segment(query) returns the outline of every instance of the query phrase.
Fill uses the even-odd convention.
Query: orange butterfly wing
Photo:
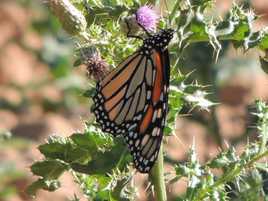
[[[147,88],[152,86],[153,82],[153,68],[152,64],[145,56],[135,52],[133,55],[129,57],[114,70],[105,77],[97,86],[97,92],[93,99],[95,106],[93,110],[95,114],[97,122],[100,123],[103,131],[111,133],[116,136],[127,132],[133,123],[137,123],[140,119],[148,102],[149,101],[145,98],[152,92]]]
[[[97,84],[97,88],[96,94],[93,98],[95,105],[94,111],[97,121],[101,126],[103,131],[109,132],[115,136],[122,135],[128,146],[134,159],[135,166],[140,172],[145,173],[149,172],[157,158],[163,135],[163,131],[165,123],[168,107],[169,70],[170,71],[168,50],[164,48],[172,37],[172,32],[168,33],[162,32],[145,40],[144,44],[140,50],[129,57],[123,62],[113,71],[104,78],[101,82]]]
[[[165,123],[166,116],[168,108],[168,96],[169,74],[169,63],[168,52],[166,49],[163,53],[158,51],[153,51],[151,58],[152,62],[153,62],[156,74],[152,88],[152,96],[146,109],[138,125],[127,133],[124,136],[131,152],[134,158],[134,162],[135,166],[140,172],[145,173],[149,172],[157,158],[163,135],[163,131]]]

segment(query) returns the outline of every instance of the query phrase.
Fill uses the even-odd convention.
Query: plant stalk
[[[161,144],[158,156],[158,158],[149,174],[150,179],[154,188],[153,187],[153,191],[155,198],[156,201],[167,201],[166,186],[165,187],[164,174],[164,168],[163,163],[164,165],[163,158],[163,149]]]

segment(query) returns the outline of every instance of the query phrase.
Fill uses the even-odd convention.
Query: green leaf
[[[98,140],[96,136],[94,136],[89,133],[84,133],[86,134],[73,134],[71,137],[71,138],[74,142],[77,145],[82,148],[84,148],[90,150],[96,150],[98,147],[98,145],[96,141]]]
[[[264,57],[259,57],[260,62],[262,70],[267,74],[268,74],[268,58]]]
[[[202,16],[195,16],[192,20],[190,30],[192,33],[192,34],[189,38],[190,40],[201,41],[208,40],[209,38],[208,34],[206,30],[206,26],[207,26],[202,18],[204,16],[200,15]]]
[[[170,91],[169,98],[169,111],[167,117],[167,125],[165,126],[164,133],[165,135],[169,135],[174,131],[176,119],[178,114],[182,108],[184,101],[183,103],[182,95],[183,95],[181,91],[176,88],[172,86]]]
[[[74,67],[77,67],[81,65],[82,64],[82,60],[80,58],[76,60],[75,61],[73,64]]]
[[[79,148],[74,148],[74,150],[73,148],[69,154],[68,152],[66,159],[67,157],[67,162],[71,163],[86,164],[91,161],[92,157],[92,156],[90,155],[94,153],[91,153],[87,150]]]
[[[260,170],[262,170],[266,172],[268,172],[268,169],[267,164],[259,162],[258,161],[255,165],[256,168]]]
[[[182,176],[186,176],[190,173],[190,169],[185,165],[180,164],[175,166],[176,175],[180,177]]]
[[[43,177],[46,179],[52,180],[57,179],[60,177],[63,172],[69,169],[69,166],[65,163],[59,160],[43,160],[45,161],[36,162],[31,166],[31,170],[33,174]]]
[[[259,47],[264,50],[267,49],[268,49],[268,33],[265,33],[261,40],[260,39]]]
[[[112,136],[113,135],[103,133],[96,125],[92,124],[87,124],[86,127],[85,131],[83,135],[73,135],[71,138],[77,145],[86,149],[95,150],[99,150],[103,151],[111,149],[114,145],[114,140]]]
[[[91,156],[89,151],[85,149],[81,148],[77,146],[68,138],[61,138],[53,137],[53,140],[49,139],[51,140],[46,144],[40,145],[39,147],[39,151],[47,157],[49,158],[62,160],[68,163],[75,163],[84,164],[88,163],[91,159]]]
[[[99,175],[95,174],[97,175],[90,175],[82,177],[80,177],[80,183],[82,183],[84,187],[85,194],[93,200],[101,200],[99,201],[106,200],[110,200],[109,197],[109,190],[107,189],[105,189],[111,180],[108,176],[103,175]]]
[[[243,40],[245,38],[249,31],[249,27],[247,23],[245,22],[239,22],[239,24],[240,25],[236,26],[235,30],[232,34],[231,33],[229,38],[234,40],[239,41]]]
[[[49,191],[53,191],[57,190],[60,186],[60,182],[56,180],[49,180],[43,179],[39,179],[33,183],[29,186],[28,187],[26,191],[30,196],[35,196],[37,191],[41,189],[43,189]]]
[[[6,130],[1,130],[0,128],[0,142],[3,141],[5,141],[11,139],[12,135],[12,133],[10,131]]]
[[[103,153],[103,151],[99,151],[95,149],[92,149],[92,160],[87,165],[83,166],[72,165],[72,168],[80,172],[88,173],[93,174],[104,174],[111,173],[111,172],[114,168],[118,168],[122,170],[126,168],[126,166],[132,159],[132,157],[123,157],[122,161],[121,159],[121,155],[126,147],[125,143],[124,145],[121,139],[116,140],[118,141],[112,149]],[[119,159],[120,161],[120,166],[119,163]]]
[[[230,160],[226,157],[226,153],[225,152],[221,152],[220,154],[213,159],[208,163],[208,166],[212,168],[221,168],[225,167],[225,166],[230,164]]]
[[[169,124],[165,126],[164,129],[164,135],[167,136],[172,134],[170,133],[172,133],[174,129],[174,125],[172,125],[170,126]]]
[[[89,89],[85,91],[84,91],[82,95],[85,97],[90,98],[95,94],[96,89],[94,88],[90,88],[92,89]]]
[[[48,143],[41,145],[38,148],[40,152],[44,155],[49,158],[65,160],[65,156],[64,153],[68,152],[71,146],[72,146],[70,141],[66,138],[55,136],[51,136],[48,141]]]
[[[198,7],[202,7],[203,9],[210,5],[213,1],[211,0],[190,0],[192,6]]]

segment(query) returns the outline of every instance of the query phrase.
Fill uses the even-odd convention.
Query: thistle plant
[[[213,21],[207,11],[212,8],[213,2],[209,0],[190,0],[184,1],[176,0],[161,8],[168,15],[160,16],[155,9],[162,5],[159,1],[151,1],[151,5],[144,5],[144,1],[126,1],[122,0],[112,1],[95,1],[85,0],[71,1],[63,0],[55,1],[51,0],[46,3],[61,23],[63,28],[71,35],[78,45],[76,49],[78,60],[74,63],[79,64],[84,63],[87,67],[89,77],[95,79],[89,79],[90,86],[85,95],[89,99],[94,91],[94,81],[102,79],[108,71],[108,64],[112,68],[136,50],[141,42],[126,37],[127,33],[144,34],[137,24],[143,25],[146,30],[156,31],[157,22],[160,28],[174,28],[175,36],[169,48],[171,55],[171,66],[169,104],[169,111],[164,132],[164,139],[174,134],[174,127],[176,119],[184,106],[197,107],[202,110],[209,110],[214,107],[215,103],[207,99],[208,94],[203,86],[196,82],[188,83],[189,75],[184,75],[179,71],[184,52],[195,43],[204,42],[211,45],[214,50],[214,61],[216,61],[222,48],[221,41],[227,41],[231,43],[237,48],[241,48],[245,51],[252,48],[267,52],[268,46],[268,33],[266,29],[255,32],[251,26],[257,18],[253,11],[234,4],[224,19],[217,18]],[[39,151],[43,154],[44,160],[35,162],[30,168],[34,175],[39,176],[38,180],[28,187],[28,193],[34,196],[39,189],[54,191],[60,187],[59,177],[66,171],[70,172],[88,200],[136,200],[138,196],[138,190],[134,183],[133,176],[136,172],[131,165],[132,159],[122,139],[113,137],[107,133],[103,133],[94,120],[90,119],[85,122],[84,132],[74,133],[69,137],[52,136],[43,144],[38,147]],[[188,161],[184,163],[178,163],[173,168],[175,173],[169,182],[173,183],[184,177],[187,178],[187,190],[183,196],[178,195],[177,200],[193,201],[206,200],[256,200],[260,198],[267,199],[266,191],[262,188],[264,181],[262,172],[267,172],[267,164],[260,161],[268,155],[267,143],[268,115],[268,107],[263,101],[257,101],[255,115],[259,118],[256,126],[259,136],[257,140],[248,144],[242,154],[238,155],[233,147],[223,151],[217,156],[204,164],[200,165],[194,144],[189,151]],[[165,149],[165,139],[161,147],[157,161],[148,177],[153,187],[154,200],[163,201],[167,200],[166,185],[168,180],[165,176],[163,149]],[[267,54],[261,60],[263,66],[267,59]],[[221,174],[213,174],[214,169],[221,170]],[[229,186],[235,186],[232,190]]]

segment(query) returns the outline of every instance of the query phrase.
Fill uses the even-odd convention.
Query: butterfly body
[[[97,121],[100,124],[103,131],[108,132],[116,136],[123,136],[134,159],[134,165],[140,172],[145,173],[149,172],[153,165],[157,157],[163,134],[168,106],[169,68],[169,56],[167,46],[173,36],[173,30],[168,29],[164,30],[143,40],[143,44],[140,49],[130,56],[98,83],[96,89],[97,92],[93,99],[95,106],[93,110]]]

